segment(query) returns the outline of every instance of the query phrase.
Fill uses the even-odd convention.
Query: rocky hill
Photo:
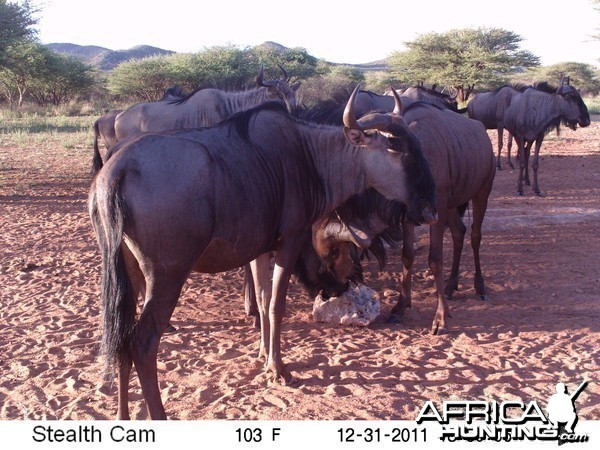
[[[168,55],[176,52],[146,45],[141,45],[125,50],[111,50],[103,47],[95,46],[85,46],[68,43],[52,43],[46,45],[55,51],[77,57],[94,66],[107,71],[112,69],[122,62],[131,59],[139,59],[156,55]],[[388,67],[385,60],[361,64],[346,64],[366,71],[373,70],[384,70]],[[263,47],[280,52],[284,52],[291,49],[275,42],[267,41],[257,47]],[[331,63],[335,65],[346,65],[344,64],[339,64]]]
[[[122,62],[131,59],[139,59],[156,55],[167,55],[175,52],[145,45],[136,46],[126,50],[112,50],[97,46],[84,46],[68,43],[51,43],[46,46],[55,51],[73,56],[79,58],[92,65],[102,70],[110,70]]]

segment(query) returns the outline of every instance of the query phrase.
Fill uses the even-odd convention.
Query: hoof
[[[290,373],[290,372],[286,370],[280,374],[276,374],[271,372],[269,376],[269,384],[275,384],[288,387],[291,386],[295,386],[300,384],[299,380]]]
[[[165,333],[175,333],[177,330],[173,325],[169,323],[166,329],[165,328]]]
[[[486,294],[482,294],[484,295],[480,295],[479,298],[480,301],[487,301],[488,299],[488,295]]]
[[[448,334],[449,332],[447,328],[446,327],[442,327],[434,326],[433,328],[432,326],[431,334],[439,336],[442,335]]]

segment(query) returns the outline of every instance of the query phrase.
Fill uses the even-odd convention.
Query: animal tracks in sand
[[[311,316],[312,302],[297,284],[291,284],[282,336],[283,358],[299,383],[291,387],[269,382],[258,355],[258,333],[243,313],[242,270],[213,275],[191,275],[171,321],[178,331],[162,338],[159,357],[159,378],[166,409],[174,419],[414,419],[425,401],[454,399],[521,400],[547,400],[557,381],[576,384],[585,377],[591,381],[576,405],[580,418],[600,420],[600,363],[597,352],[600,330],[599,276],[600,234],[600,149],[591,143],[600,141],[600,122],[594,121],[590,127],[573,132],[565,130],[560,140],[549,140],[542,151],[539,175],[545,197],[515,196],[516,174],[508,169],[497,173],[482,240],[482,265],[490,300],[477,301],[473,287],[473,266],[468,235],[463,252],[458,290],[451,301],[450,334],[432,337],[429,332],[435,311],[434,286],[427,267],[427,233],[423,226],[418,232],[412,306],[399,324],[388,324],[385,320],[397,297],[401,266],[399,250],[390,251],[387,267],[380,273],[372,261],[365,268],[366,284],[381,293],[382,313],[375,323],[364,329],[313,323]],[[28,172],[19,149],[4,149],[19,170],[4,172],[0,192],[0,369],[0,419],[107,419],[116,416],[116,387],[101,380],[103,362],[98,356],[98,330],[100,307],[98,298],[99,260],[86,209],[89,157],[87,150],[57,167],[56,149],[49,150],[47,170]],[[136,375],[132,377],[131,413],[133,418],[148,419]],[[42,177],[62,180],[49,186]],[[446,251],[445,270],[449,271],[450,255]],[[471,218],[468,211],[464,219],[469,230]],[[444,248],[452,247],[447,233]]]

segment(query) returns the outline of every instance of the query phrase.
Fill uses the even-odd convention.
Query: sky
[[[178,52],[197,52],[216,45],[234,45],[242,48],[272,41],[291,48],[302,47],[311,55],[331,62],[356,64],[375,61],[388,57],[393,51],[402,51],[404,42],[411,41],[423,34],[462,28],[502,28],[522,36],[521,48],[539,56],[544,66],[571,60],[600,66],[600,42],[591,37],[600,34],[600,11],[596,11],[591,0],[571,0],[564,2],[529,0],[497,0],[490,2],[483,0],[422,1],[386,0],[317,0],[242,0],[170,0],[166,1],[128,0],[31,0],[39,9],[38,36],[42,43],[70,43],[82,45],[95,45],[115,50],[125,49],[144,44]]]

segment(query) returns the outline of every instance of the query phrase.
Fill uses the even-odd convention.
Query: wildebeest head
[[[359,283],[363,281],[362,270],[360,263],[360,255],[357,248],[337,239],[328,239],[320,233],[316,238],[313,234],[313,242],[320,246],[318,250],[310,244],[305,246],[297,260],[294,273],[312,298],[320,293],[324,298],[335,297],[348,290],[349,282]]]
[[[577,125],[584,127],[589,126],[591,122],[588,110],[578,91],[563,80],[560,87],[557,89],[556,94],[560,96],[567,101],[567,108],[564,115],[563,122],[573,130],[577,129]]]
[[[435,184],[428,164],[422,153],[418,139],[410,130],[402,116],[402,102],[397,92],[393,91],[395,102],[395,107],[392,113],[369,113],[357,120],[355,113],[355,100],[359,89],[358,85],[353,92],[348,102],[343,116],[344,126],[344,131],[349,142],[359,146],[369,146],[376,140],[390,152],[396,154],[401,160],[404,172],[404,179],[372,180],[367,180],[371,186],[375,187],[384,197],[394,200],[398,200],[387,194],[395,190],[392,186],[397,187],[399,183],[403,183],[406,191],[408,217],[416,223],[434,223],[437,219],[435,192]],[[383,158],[373,157],[370,162],[374,166],[388,163]],[[385,173],[385,168],[381,167],[381,173]],[[380,171],[370,171],[375,174]]]
[[[294,113],[298,107],[298,103],[296,93],[300,85],[300,81],[289,85],[289,78],[287,73],[283,67],[279,66],[282,72],[281,77],[277,80],[264,80],[264,66],[261,64],[256,80],[258,86],[267,88],[269,95],[273,100],[282,102],[290,113]]]

